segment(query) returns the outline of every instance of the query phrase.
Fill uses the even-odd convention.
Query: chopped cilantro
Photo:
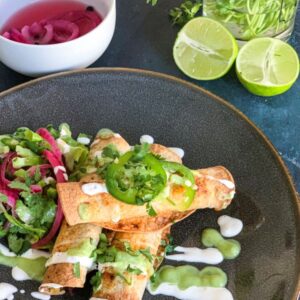
[[[147,4],[152,4],[150,5],[155,6],[157,4],[158,0],[147,0],[147,2],[146,0]]]
[[[173,237],[169,234],[167,235],[168,243],[165,241],[166,244],[165,251],[166,254],[170,254],[170,253],[174,252],[174,250],[176,246],[174,245],[174,241]]]
[[[146,207],[148,215],[152,217],[158,216],[157,215],[157,213],[156,212],[150,203],[148,202]]]
[[[94,293],[98,291],[101,285],[102,277],[102,276],[101,272],[97,271],[99,272],[96,272],[94,276],[91,278],[90,282],[91,286],[92,284],[93,290]]]
[[[134,268],[129,265],[127,268],[127,271],[130,273],[134,274],[139,275],[143,273],[143,271],[138,268]]]
[[[74,264],[73,269],[73,274],[74,274],[76,278],[80,278],[80,263],[78,262]]]

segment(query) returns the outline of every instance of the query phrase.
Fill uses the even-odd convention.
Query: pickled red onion
[[[51,150],[55,156],[56,156],[60,163],[61,166],[62,164],[62,153],[59,148],[54,138],[49,131],[45,128],[39,128],[36,132],[45,140],[48,142],[51,148]],[[50,163],[52,166],[51,162]]]
[[[44,20],[28,25],[23,26],[21,29],[13,28],[8,31],[3,33],[2,36],[6,38],[17,42],[31,44],[46,44],[61,43],[73,40],[89,32],[99,25],[102,20],[100,15],[94,10],[76,10],[61,14],[53,18]]]
[[[35,44],[46,44],[50,43],[53,38],[53,26],[50,24],[46,24],[42,27],[41,23],[37,23],[35,22],[30,26],[26,25],[21,29],[21,33],[28,43]]]
[[[12,159],[16,156],[16,153],[14,152],[9,152],[6,156],[2,164],[1,165],[0,170],[0,174],[1,182],[6,185],[10,184],[11,182],[10,180],[6,179],[6,174],[7,167]]]
[[[70,41],[78,37],[79,35],[79,29],[77,25],[76,24],[69,21],[63,20],[53,20],[48,22],[52,27],[53,25],[53,40],[56,42],[60,43]]]

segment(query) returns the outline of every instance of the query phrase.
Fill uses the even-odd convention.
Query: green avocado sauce
[[[200,270],[195,267],[189,265],[185,265],[176,267],[168,265],[165,265],[159,269],[151,279],[150,286],[151,290],[156,290],[160,284],[165,283],[176,285],[180,290],[185,290],[193,286],[204,287],[225,287],[227,283],[227,275],[220,268],[216,267],[206,267]]]
[[[241,250],[241,246],[239,242],[233,239],[224,239],[220,233],[215,229],[209,228],[206,229],[202,231],[202,243],[207,247],[214,247],[218,249],[223,255],[225,259],[233,259],[237,257],[239,255]]]
[[[89,238],[88,238],[84,240],[77,246],[72,248],[67,251],[67,255],[71,256],[90,257],[97,246],[93,240]]]
[[[121,273],[127,272],[129,268],[141,271],[141,273],[150,275],[151,276],[154,272],[153,266],[152,265],[146,257],[142,255],[134,256],[129,254],[129,253],[122,251],[118,251],[116,255],[115,260],[112,264],[112,266],[115,270],[116,272]]]
[[[78,213],[80,217],[80,219],[84,221],[88,221],[90,216],[89,211],[89,204],[87,203],[81,203],[78,208]]]
[[[17,267],[21,269],[32,279],[38,281],[42,281],[46,268],[45,266],[47,259],[46,257],[41,257],[33,259],[30,259],[18,256],[12,257],[3,255],[0,251],[0,264],[11,267]]]

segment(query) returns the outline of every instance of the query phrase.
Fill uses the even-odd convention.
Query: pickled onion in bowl
[[[89,32],[99,25],[102,21],[101,17],[92,7],[88,6],[86,10],[76,10],[61,14],[50,19],[46,19],[26,25],[21,28],[12,28],[2,34],[2,36],[13,41],[22,43],[40,45],[53,44],[67,42],[75,39]]]

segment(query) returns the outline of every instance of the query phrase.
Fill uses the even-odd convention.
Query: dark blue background
[[[167,0],[160,0],[157,6],[153,8],[145,4],[146,0],[117,0],[117,28],[112,43],[106,52],[92,67],[99,67],[103,66],[116,67],[129,67],[153,70],[173,75],[193,82],[215,93],[234,105],[249,117],[257,126],[261,128],[278,150],[288,167],[295,181],[298,191],[300,190],[300,78],[288,92],[282,95],[270,98],[257,97],[248,93],[237,80],[234,70],[221,79],[214,81],[206,82],[192,81],[178,70],[173,61],[172,54],[172,48],[177,32],[177,28],[172,27],[168,19],[168,10],[181,1]],[[12,71],[0,63],[0,92],[30,79]],[[290,42],[300,54],[300,10],[296,19],[295,31]]]

